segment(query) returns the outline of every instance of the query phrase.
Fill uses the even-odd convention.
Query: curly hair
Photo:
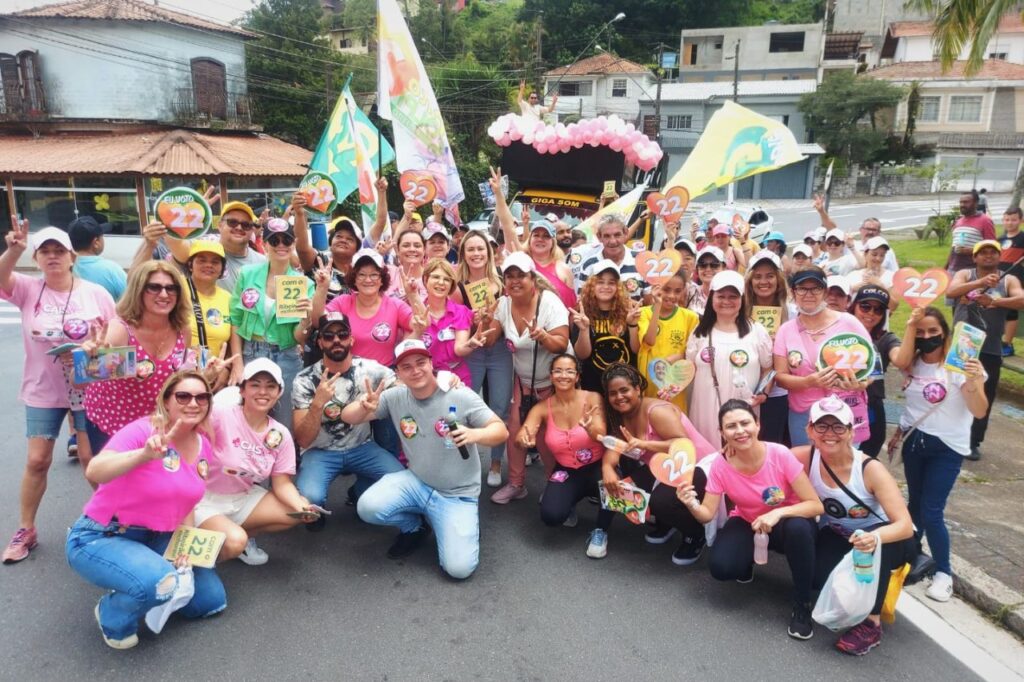
[[[620,281],[617,287],[617,291],[612,301],[612,308],[608,311],[601,311],[596,297],[597,277],[593,276],[588,278],[581,289],[579,299],[582,303],[584,314],[592,320],[600,318],[607,317],[614,333],[619,334],[625,328],[627,316],[630,310],[630,299],[624,287]]]
[[[608,422],[608,433],[617,432],[622,423],[617,411],[613,409],[608,399],[608,385],[615,379],[624,379],[632,386],[639,389],[641,397],[649,385],[646,379],[634,366],[624,363],[614,363],[607,368],[601,376],[602,392],[602,402]]]
[[[372,261],[360,265],[354,264],[345,277],[346,284],[350,290],[354,292],[358,290],[356,284],[357,272],[367,265],[376,269],[380,275],[380,286],[379,291],[382,293],[388,290],[391,282],[390,272],[387,267],[379,267]]]

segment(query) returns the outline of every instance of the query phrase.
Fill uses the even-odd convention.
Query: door
[[[210,59],[200,58],[193,59],[191,63],[194,98],[197,113],[206,115],[211,118],[223,120],[227,118],[226,83],[225,65]]]

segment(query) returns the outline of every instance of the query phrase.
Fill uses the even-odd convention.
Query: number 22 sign
[[[927,306],[943,294],[949,285],[949,275],[945,270],[938,268],[929,269],[922,274],[912,267],[904,267],[897,271],[893,278],[893,289],[901,298],[914,308]]]
[[[664,194],[660,192],[653,192],[647,196],[646,203],[651,212],[670,223],[677,222],[683,215],[690,199],[689,192],[683,187],[673,187]]]
[[[682,257],[676,249],[666,249],[660,252],[646,251],[636,256],[635,261],[637,270],[643,279],[651,285],[661,285],[667,282],[682,267]]]
[[[154,211],[159,221],[168,229],[166,236],[177,239],[194,239],[205,233],[212,223],[212,210],[201,194],[188,187],[177,187],[168,190],[159,196],[154,205]]]
[[[425,171],[410,170],[401,174],[399,184],[404,197],[408,201],[412,202],[417,206],[422,206],[431,202],[437,195],[436,185],[432,176]]]

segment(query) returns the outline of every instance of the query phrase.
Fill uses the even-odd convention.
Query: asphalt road
[[[330,494],[335,513],[324,532],[313,535],[301,529],[260,540],[272,558],[262,568],[231,562],[220,570],[230,598],[226,612],[203,623],[172,619],[162,635],[141,634],[139,647],[123,653],[103,645],[91,611],[102,591],[82,581],[65,563],[63,548],[64,531],[78,515],[90,492],[77,466],[67,462],[60,442],[39,519],[40,545],[24,563],[0,567],[0,679],[25,680],[118,679],[177,680],[188,679],[529,680],[638,679],[930,680],[971,680],[980,678],[904,618],[886,630],[882,646],[863,659],[844,656],[833,649],[834,636],[819,626],[810,642],[788,638],[790,578],[783,557],[774,554],[752,584],[716,583],[707,573],[706,560],[684,569],[669,562],[674,545],[645,545],[640,530],[618,519],[612,529],[608,558],[600,562],[585,558],[584,547],[595,507],[581,502],[579,528],[546,529],[540,522],[536,502],[543,478],[539,466],[529,470],[530,497],[502,508],[483,500],[481,566],[473,578],[459,584],[441,575],[432,543],[405,561],[393,562],[383,556],[394,532],[360,523],[351,508],[340,505],[347,481],[337,481]],[[23,362],[18,325],[3,325],[0,334],[0,440],[10,443],[1,461],[3,541],[13,532],[17,517],[18,483],[24,463],[23,411],[15,396]]]

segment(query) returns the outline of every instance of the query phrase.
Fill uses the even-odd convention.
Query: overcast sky
[[[158,4],[171,10],[184,12],[223,23],[228,23],[244,14],[254,3],[250,0],[229,0],[225,2],[220,0],[160,0]],[[47,0],[0,0],[0,14],[54,3]]]

